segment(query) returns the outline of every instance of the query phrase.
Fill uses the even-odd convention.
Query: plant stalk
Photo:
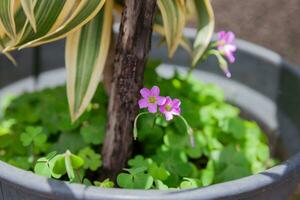
[[[110,93],[109,99],[108,116],[108,121],[105,140],[102,150],[103,164],[103,172],[105,176],[115,180],[116,176],[125,166],[132,153],[133,133],[133,123],[138,111],[138,105],[139,91],[143,84],[144,70],[151,43],[153,22],[156,9],[156,0],[125,0],[125,7],[122,14],[120,30],[116,46],[116,50],[114,64],[114,70]]]

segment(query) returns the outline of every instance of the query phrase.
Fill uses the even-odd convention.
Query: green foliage
[[[185,178],[183,179],[185,180],[180,183],[180,189],[187,189],[196,188],[201,186],[201,181],[197,179]]]
[[[123,188],[134,189],[150,189],[152,186],[154,181],[152,176],[148,174],[145,173],[146,167],[141,167],[137,168],[133,168],[129,169],[126,170],[130,173],[122,173],[118,175],[117,180],[118,185]]]
[[[148,115],[141,116],[136,125],[138,135],[135,148],[139,154],[135,154],[128,162],[127,169],[118,176],[116,184],[108,179],[101,182],[92,178],[100,176],[95,172],[101,171],[102,162],[100,154],[103,141],[106,122],[106,113],[107,101],[102,84],[98,89],[97,94],[87,110],[76,123],[72,124],[69,116],[67,100],[64,95],[65,89],[61,87],[25,94],[11,100],[5,107],[2,118],[0,118],[0,159],[21,168],[34,171],[37,175],[107,188],[117,186],[122,188],[141,189],[159,189],[164,190],[174,188],[185,189],[205,186],[238,178],[261,172],[275,164],[275,160],[271,159],[266,136],[256,123],[242,119],[239,115],[239,109],[225,102],[222,90],[215,85],[204,83],[190,79],[184,80],[177,72],[171,80],[158,77],[155,72],[155,67],[160,63],[152,61],[146,70],[145,85],[149,87],[155,82],[160,88],[162,94],[179,98],[182,102],[182,115],[188,122],[193,130],[192,135],[188,134],[185,122],[176,116],[170,123],[160,116]]]
[[[56,175],[53,171],[54,164],[55,159],[52,159],[55,157],[56,153],[57,152],[51,152],[45,157],[39,158],[36,163],[34,168],[34,172],[39,175],[43,176],[48,177],[50,178],[51,176],[56,177],[60,177],[60,175]]]
[[[94,150],[89,147],[87,147],[81,150],[80,150],[78,155],[85,161],[84,165],[84,169],[90,169],[91,171],[95,171],[102,165],[101,156],[102,155],[96,154]]]
[[[68,150],[63,154],[59,155],[56,156],[54,163],[53,169],[52,169],[55,174],[58,174],[63,175],[67,173],[68,177],[70,181],[74,181],[75,177],[75,173],[74,170],[78,169],[82,166],[84,165],[84,160],[80,157],[73,154]]]
[[[101,182],[97,181],[94,181],[94,185],[99,187],[106,188],[113,188],[115,186],[114,182],[110,181],[109,179],[105,179],[105,180]]]
[[[38,147],[42,147],[45,145],[47,138],[47,137],[44,133],[43,135],[43,131],[42,127],[32,127],[28,126],[30,127],[26,127],[25,132],[21,134],[20,139],[23,145],[26,146],[32,145]]]
[[[0,136],[7,135],[5,134],[9,134],[11,133],[11,129],[12,127],[16,122],[16,121],[12,119],[7,119],[9,120],[5,120],[1,122],[0,127]]]

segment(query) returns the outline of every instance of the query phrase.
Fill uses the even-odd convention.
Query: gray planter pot
[[[208,60],[203,66],[199,66],[200,71],[195,72],[195,76],[206,81],[217,83],[225,89],[228,100],[242,108],[246,116],[250,116],[258,120],[267,132],[271,143],[272,152],[286,161],[262,173],[237,180],[191,190],[174,191],[109,189],[90,187],[44,178],[0,162],[0,199],[7,200],[76,199],[80,200],[87,199],[91,200],[106,199],[155,199],[159,200],[170,199],[235,199],[276,200],[287,199],[300,182],[300,144],[300,114],[299,110],[300,100],[300,69],[288,63],[275,53],[253,44],[241,40],[237,42],[239,49],[237,56],[237,61],[231,68],[233,75],[231,80],[225,79],[222,73],[218,68],[216,62],[213,58]],[[31,76],[36,77],[39,73],[43,73],[37,85],[47,85],[53,74],[60,74],[61,70],[46,72],[64,66],[64,56],[63,41],[46,46],[40,47],[38,51],[30,49],[23,52],[15,53],[20,66],[18,68],[10,67],[8,62],[4,60],[0,62],[0,96],[7,90],[21,91],[25,88],[32,89],[37,82],[30,78],[17,83],[20,79]],[[182,50],[178,50],[172,61],[168,59],[165,47],[157,47],[159,39],[155,35],[152,47],[152,57],[160,59],[169,64],[174,65],[189,66],[189,56]],[[172,72],[169,67],[163,67],[160,71],[164,76]],[[193,41],[194,30],[187,30],[185,34]]]

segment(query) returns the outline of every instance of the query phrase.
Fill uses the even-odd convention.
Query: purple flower
[[[180,115],[181,111],[180,107],[181,101],[177,99],[172,100],[170,97],[166,97],[166,99],[163,105],[160,106],[159,109],[162,114],[164,114],[165,117],[167,121],[173,119],[173,115]]]
[[[140,95],[141,94],[143,98],[139,100],[139,102],[138,103],[140,108],[148,108],[148,111],[151,113],[156,113],[157,111],[157,106],[160,106],[164,104],[166,100],[166,98],[161,96],[159,96],[160,91],[159,87],[155,86],[153,86],[150,90],[146,88],[142,88],[140,91]]]
[[[218,36],[217,47],[220,52],[226,56],[230,63],[231,63],[235,62],[235,58],[234,53],[237,49],[236,45],[234,43],[235,37],[234,33],[229,31],[230,32],[221,31],[219,33],[218,31]]]

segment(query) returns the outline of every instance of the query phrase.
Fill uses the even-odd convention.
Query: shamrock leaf
[[[142,172],[140,173],[132,174],[122,173],[118,175],[117,180],[118,185],[123,188],[132,189],[149,189],[152,187],[153,183],[153,177],[149,175]]]
[[[134,168],[141,167],[148,167],[150,163],[151,164],[153,161],[150,159],[146,159],[142,156],[140,155],[135,156],[132,160],[131,158],[128,162],[128,164],[129,166]]]
[[[155,185],[155,189],[156,188],[160,190],[167,190],[168,188],[168,186],[164,184],[161,180],[154,180]]]
[[[154,179],[163,181],[167,179],[170,174],[166,169],[162,166],[159,167],[156,163],[153,163],[149,165],[149,167],[148,171],[149,175],[151,175]]]
[[[213,183],[214,178],[215,174],[214,169],[213,162],[214,161],[210,160],[207,165],[207,167],[203,170],[201,172],[201,178],[200,178],[203,185],[203,186],[207,186]]]
[[[95,171],[102,165],[101,156],[102,155],[96,154],[94,150],[89,147],[83,148],[85,149],[80,150],[78,156],[82,158],[84,160],[84,164],[83,168],[85,169],[89,169],[93,171]]]
[[[99,187],[106,188],[113,188],[114,186],[114,182],[110,181],[110,179],[105,179],[105,180],[101,182],[97,181],[94,181],[94,185]]]
[[[245,137],[246,131],[245,122],[241,119],[237,117],[233,118],[230,118],[225,121],[222,127],[222,130],[227,133],[231,133],[235,139],[241,139]]]
[[[103,143],[104,137],[105,127],[105,123],[104,119],[99,119],[101,120],[95,120],[98,122],[94,124],[86,122],[84,124],[81,128],[80,131],[80,133],[83,139],[86,144],[91,144],[98,145]]]
[[[56,152],[52,152],[50,153],[45,157],[40,158],[38,159],[36,164],[34,168],[34,172],[39,175],[43,176],[48,177],[50,178],[52,174],[52,169],[50,163],[50,162],[54,157],[56,154]]]
[[[147,169],[147,167],[135,167],[137,168],[124,169],[124,170],[129,172],[129,173],[133,175],[145,172]]]
[[[180,183],[180,189],[187,189],[196,188],[201,186],[201,181],[197,179],[185,178],[183,179],[185,180]]]
[[[41,127],[36,127],[28,126],[30,127],[26,127],[25,132],[21,134],[20,139],[23,145],[25,146],[29,146],[29,145],[33,144],[34,146],[41,147],[46,143],[47,139],[47,135],[43,134],[43,128]]]
[[[57,174],[63,175],[67,173],[68,176],[70,181],[72,181],[76,178],[75,177],[74,169],[78,169],[84,165],[84,160],[80,157],[73,154],[68,150],[63,154],[60,154],[55,157],[55,162],[53,167],[53,171],[56,175]]]

